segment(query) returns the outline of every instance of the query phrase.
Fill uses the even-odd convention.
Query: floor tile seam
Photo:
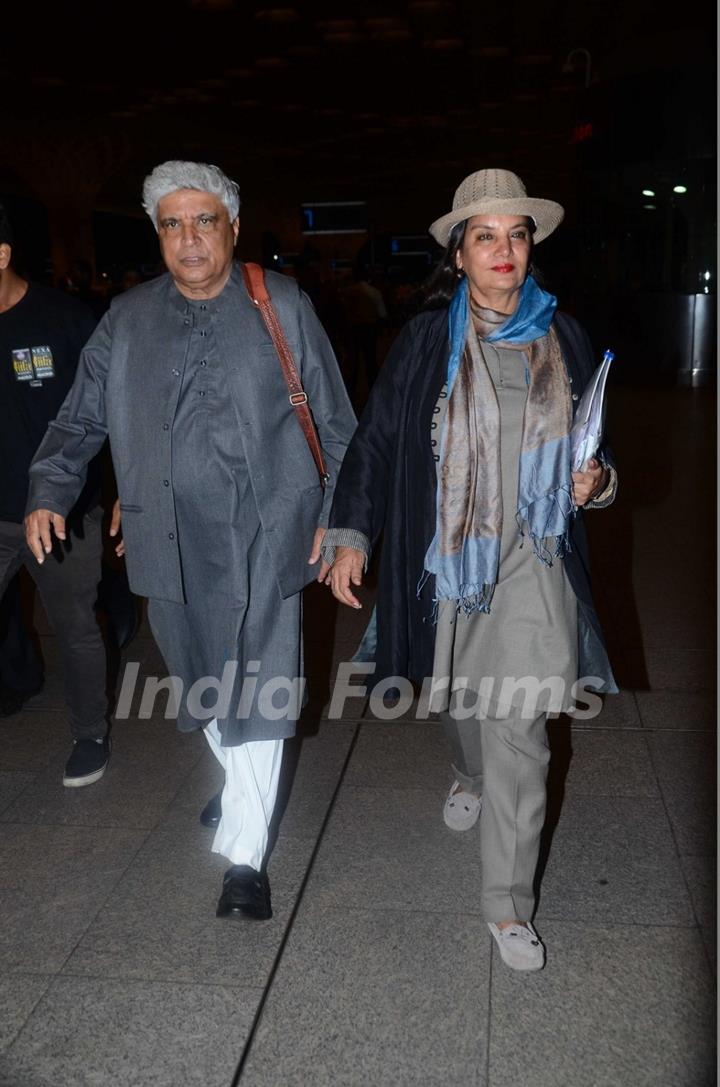
[[[400,793],[420,793],[437,798],[438,795],[444,795],[452,781],[448,776],[448,784],[434,788],[427,786],[404,786],[400,787],[396,785],[366,785],[343,781],[342,786],[342,790],[357,789],[361,789],[368,792],[386,793],[392,791]]]
[[[572,732],[587,732],[596,733],[605,732],[613,734],[660,732],[674,732],[680,734],[700,734],[713,733],[717,730],[714,725],[680,728],[671,726],[621,725],[586,724],[572,722],[570,726]],[[417,718],[382,721],[362,719],[362,725],[378,726],[400,724],[398,725],[414,725],[421,724],[432,725],[441,728],[441,723],[430,718]]]
[[[68,829],[81,829],[90,831],[107,830],[113,831],[122,830],[132,830],[145,831],[149,834],[157,827],[156,823],[151,825],[119,824],[60,822],[55,822],[42,820],[24,821],[4,821],[0,811],[0,824],[4,827],[50,827]]]
[[[486,1014],[486,1018],[484,1066],[484,1087],[491,1087],[491,1079],[490,1081],[491,1067],[490,1063],[491,1055],[491,1043],[493,1020],[493,990],[495,957],[492,942],[490,949],[488,968],[488,994]]]
[[[35,784],[35,779],[36,775],[32,774],[32,779],[26,783],[21,789],[19,793],[14,796],[5,804],[0,807],[0,822],[3,825],[12,825],[3,822],[3,816],[5,812],[9,811],[16,802],[22,799],[23,795],[31,786]],[[27,771],[13,771],[16,773],[32,773]],[[0,771],[1,772],[8,772],[6,771]]]
[[[197,753],[197,755],[192,764],[178,782],[176,789],[168,799],[165,805],[160,811],[156,820],[150,830],[153,831],[161,827],[170,809],[182,791],[187,785],[188,780],[195,771],[200,763],[207,754],[207,750],[201,748]]]
[[[22,709],[17,715],[14,714],[10,716],[15,716],[19,719],[28,714],[43,713],[53,713],[59,715],[63,715],[67,720],[67,707],[64,702],[58,706],[38,705],[32,705],[29,701],[24,703]]]
[[[106,905],[119,883],[125,876],[146,844],[151,832],[149,830],[136,847],[127,861],[120,869],[116,877],[108,888],[106,894],[99,899],[97,907],[87,919],[87,923],[82,926],[73,945],[63,959],[59,969],[53,973],[57,976],[62,972],[65,965],[76,951],[84,939],[90,928]]]
[[[659,791],[654,793],[632,792],[620,792],[588,791],[584,788],[566,784],[564,793],[565,797],[584,797],[600,799],[644,799],[653,800],[659,798]],[[416,792],[437,796],[445,791],[445,786],[436,788],[421,786],[399,786],[395,783],[366,785],[351,781],[346,783],[347,787],[369,789],[385,792],[391,791]]]
[[[634,690],[639,694],[655,694],[659,695],[663,694],[682,695],[707,694],[716,694],[716,687],[710,684],[701,683],[681,687],[669,686],[657,686],[645,688],[635,688]]]
[[[100,974],[79,973],[63,969],[50,977],[49,984],[59,981],[71,980],[86,982],[117,982],[129,985],[140,985],[155,984],[180,988],[197,988],[209,990],[218,989],[228,989],[244,993],[252,993],[263,994],[265,986],[261,983],[252,985],[218,981],[209,982],[201,980],[189,980],[152,976],[144,977],[130,976],[104,971]]]
[[[327,714],[323,714],[317,719],[321,723],[345,723],[351,725],[353,725],[361,721],[365,723],[364,719],[360,714],[356,717],[345,715],[339,718],[335,717],[330,718]]]
[[[15,1044],[26,1027],[29,1021],[34,1014],[38,1006],[46,995],[56,976],[52,975],[46,975],[47,983],[37,997],[28,1011],[23,1020],[8,1042],[0,1048],[0,1057],[11,1049]],[[10,975],[13,976],[23,976],[21,975]],[[29,975],[32,976],[42,976],[40,975]]]
[[[282,935],[267,975],[266,982],[245,1038],[235,1071],[229,1087],[238,1087],[247,1061],[251,1053],[255,1035],[261,1023],[265,1007],[284,956],[285,950],[292,933],[308,884],[338,797],[341,791],[345,774],[351,761],[362,730],[362,724],[359,720],[355,726],[335,788],[330,798],[314,845],[311,851]]]
[[[422,909],[410,907],[388,906],[369,907],[348,905],[338,906],[331,903],[322,903],[323,914],[337,914],[350,913],[368,915],[382,913],[383,915],[394,914],[401,916],[411,915],[416,916],[452,917],[459,919],[476,919],[486,923],[483,914],[466,909],[458,911],[429,907]],[[541,913],[535,919],[539,925],[549,920],[555,923],[562,923],[582,925],[586,929],[625,928],[634,928],[668,930],[695,931],[701,927],[696,921],[686,922],[652,922],[614,921],[610,920],[596,922],[578,917],[565,917],[555,914],[547,914]],[[310,895],[307,902],[311,903]]]
[[[635,791],[631,792],[619,791],[588,791],[585,787],[569,785],[566,783],[564,789],[564,798],[583,798],[629,800],[638,799],[654,800],[659,798],[659,791],[654,793],[642,792]]]
[[[681,873],[684,886],[689,899],[692,912],[698,926],[700,928],[700,918],[696,908],[689,882],[681,861],[682,854],[675,828],[668,807],[668,800],[673,788],[668,788],[668,796],[660,778],[659,770],[654,757],[652,746],[645,740],[651,765],[654,771],[660,790],[660,799],[664,810]]]
[[[699,931],[701,926],[695,921],[687,922],[660,922],[618,921],[608,920],[598,921],[588,920],[578,917],[565,917],[555,914],[542,914],[537,915],[533,920],[539,925],[549,921],[555,924],[571,924],[580,925],[586,930],[621,929],[636,929],[666,931],[679,931],[690,932]]]
[[[397,906],[358,906],[350,904],[340,906],[333,903],[322,904],[323,915],[330,914],[341,916],[348,913],[370,917],[381,913],[385,916],[394,915],[401,917],[409,915],[416,916],[453,917],[459,920],[466,919],[477,919],[484,920],[482,914],[473,912],[466,909],[458,911],[427,908],[405,908]],[[308,894],[307,900],[311,905],[312,890]],[[299,914],[298,922],[302,923],[303,917]]]
[[[574,732],[606,732],[618,734],[635,733],[645,734],[656,732],[671,732],[680,735],[695,734],[712,734],[716,731],[714,726],[710,725],[704,727],[680,728],[669,726],[606,726],[600,725],[596,726],[590,725],[573,724],[570,730]]]

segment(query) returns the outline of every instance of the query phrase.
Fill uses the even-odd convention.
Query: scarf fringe
[[[454,600],[456,612],[468,616],[476,612],[489,614],[496,583],[490,583],[479,586],[471,584],[460,585],[460,597]],[[423,618],[423,622],[430,621],[433,625],[437,625],[439,612],[440,597],[434,596],[430,613]],[[432,571],[424,570],[417,587],[417,598],[419,599],[423,588],[432,575]]]
[[[460,585],[460,597],[456,601],[456,612],[462,611],[467,616],[477,612],[489,614],[496,585],[494,582],[479,586],[473,585]]]
[[[563,558],[570,550],[569,530],[565,532],[558,536],[554,537],[555,543],[555,548],[553,552],[546,546],[545,541],[548,537],[540,537],[531,535],[534,555],[547,567],[552,567],[554,559]]]

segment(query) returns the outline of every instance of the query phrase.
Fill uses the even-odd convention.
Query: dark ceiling
[[[242,192],[291,193],[295,199],[341,196],[398,198],[424,188],[444,190],[481,165],[502,165],[557,179],[570,171],[571,133],[582,113],[583,98],[626,77],[713,64],[714,11],[702,0],[682,4],[682,18],[667,23],[656,0],[504,0],[491,5],[473,0],[411,0],[372,5],[343,0],[278,4],[220,0],[130,0],[126,3],[16,6],[0,40],[6,150],[0,170],[0,187],[41,191],[85,186],[101,207],[137,210],[139,181],[151,166],[167,157],[202,158],[217,162],[240,181]]]

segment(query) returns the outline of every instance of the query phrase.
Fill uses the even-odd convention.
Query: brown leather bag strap
[[[296,414],[317,468],[321,483],[325,487],[329,481],[329,477],[316,428],[309,408],[308,399],[302,384],[296,365],[265,284],[264,270],[261,266],[253,263],[242,263],[242,270],[247,290],[252,302],[260,311],[276,350],[289,392],[289,400]]]

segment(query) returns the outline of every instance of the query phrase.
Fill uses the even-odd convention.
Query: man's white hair
[[[159,165],[145,178],[143,186],[143,206],[158,231],[157,206],[162,198],[180,189],[191,189],[210,193],[218,197],[227,209],[231,223],[237,218],[240,205],[239,186],[229,178],[215,165],[188,161],[170,160]]]

